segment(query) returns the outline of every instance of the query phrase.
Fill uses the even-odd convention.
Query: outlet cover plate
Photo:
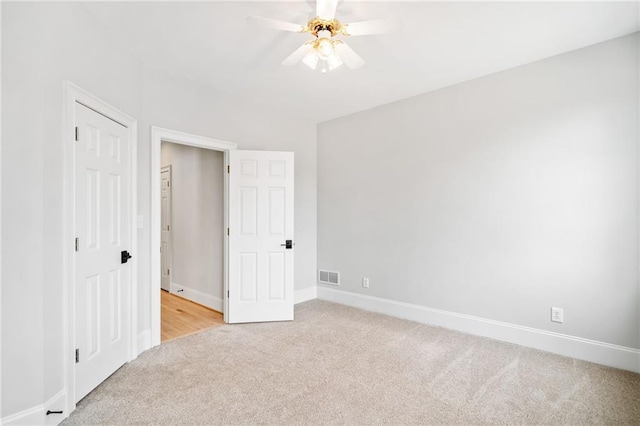
[[[552,307],[551,310],[551,320],[552,322],[563,323],[563,310],[562,308]]]

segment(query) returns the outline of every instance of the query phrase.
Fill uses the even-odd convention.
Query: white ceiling
[[[83,7],[115,37],[124,49],[129,49],[149,66],[200,83],[235,98],[320,122],[471,79],[614,38],[640,30],[640,14],[638,1],[617,2],[370,2],[343,0],[338,7],[337,18],[344,23],[388,17],[400,18],[403,27],[394,34],[356,37],[345,40],[366,60],[365,67],[352,71],[343,66],[327,74],[311,71],[302,64],[292,67],[281,66],[281,61],[310,37],[306,34],[290,33],[249,25],[246,16],[255,15],[304,24],[313,14],[313,1],[260,2],[166,2],[84,3]]]

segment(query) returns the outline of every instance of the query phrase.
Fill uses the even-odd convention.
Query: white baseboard
[[[430,325],[434,325],[517,344],[574,358],[622,369],[640,373],[640,350],[553,332],[462,314],[401,302],[318,286],[317,295],[319,299],[325,300]]]
[[[70,412],[64,412],[61,414],[54,414],[46,415],[47,411],[59,411],[64,410],[67,406],[67,393],[66,389],[63,389],[47,401],[44,405],[43,409],[45,416],[45,425],[57,425],[70,415]]]
[[[317,298],[317,286],[314,286],[295,291],[294,296],[294,304],[296,304],[312,300]]]
[[[61,411],[65,410],[67,394],[66,389],[63,389],[43,404],[27,409],[0,419],[0,425],[57,425],[62,422],[69,415],[68,411],[61,414],[54,414],[46,415],[47,410],[56,411]]]
[[[45,420],[45,416],[44,412],[43,405],[38,405],[38,406],[27,409],[11,415],[5,417],[1,419],[0,423],[3,425],[38,425],[43,424]]]
[[[151,340],[151,331],[152,330],[148,329],[138,333],[137,340],[137,355],[139,355],[143,352],[151,348],[152,347]]]
[[[223,312],[223,301],[221,298],[211,295],[171,282],[170,287],[172,293],[179,296],[197,303],[210,308],[219,312]],[[177,290],[182,290],[180,292]]]
[[[214,296],[208,295],[197,290],[194,290],[177,284],[172,282],[171,285],[171,292],[186,299],[191,300],[202,305],[206,306],[219,312],[223,312],[223,300]],[[302,303],[303,302],[317,298],[317,286],[311,287],[295,291],[294,296],[294,304]],[[180,292],[176,291],[178,290],[183,290]]]

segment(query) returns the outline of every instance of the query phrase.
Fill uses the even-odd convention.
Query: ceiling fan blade
[[[392,32],[396,30],[400,27],[401,23],[399,19],[379,19],[377,20],[372,20],[348,23],[343,26],[343,33],[354,36],[374,34],[383,34]]]
[[[294,52],[282,61],[282,64],[286,66],[291,66],[296,64],[308,53],[313,49],[313,43],[305,43],[294,51]]]
[[[331,20],[335,18],[335,16],[338,0],[316,0],[316,15],[321,18],[327,20]]]
[[[293,32],[301,32],[306,27],[303,25],[297,24],[258,16],[248,16],[248,21],[255,23],[264,27],[281,30]]]
[[[364,60],[352,49],[343,41],[336,44],[334,48],[335,53],[339,56],[342,61],[351,69],[355,69],[359,68],[365,64]]]

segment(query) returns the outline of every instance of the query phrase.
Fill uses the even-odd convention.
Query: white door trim
[[[125,126],[129,132],[131,156],[130,166],[131,182],[131,252],[133,256],[130,266],[130,284],[132,288],[130,306],[131,329],[128,344],[128,361],[137,357],[137,290],[137,259],[139,254],[137,250],[137,230],[135,225],[137,212],[137,120],[81,88],[69,81],[64,81],[63,119],[63,145],[64,153],[63,176],[63,265],[63,343],[65,352],[64,361],[64,386],[67,391],[66,414],[72,412],[75,408],[75,305],[74,297],[75,279],[75,237],[74,232],[76,219],[75,214],[75,188],[76,184],[75,167],[75,103],[79,103]]]
[[[161,344],[160,299],[160,289],[161,281],[160,270],[161,266],[160,255],[161,237],[160,233],[161,185],[160,179],[161,157],[161,142],[168,142],[220,151],[224,152],[224,166],[228,166],[228,151],[236,149],[238,145],[234,143],[152,126],[151,131],[151,165],[150,170],[151,192],[150,227],[151,243],[150,282],[151,342],[151,347]],[[224,187],[224,226],[228,227],[228,176],[225,172]],[[224,294],[226,294],[228,282],[227,273],[228,240],[225,234],[224,249]],[[226,318],[226,296],[224,314]]]
[[[171,228],[173,224],[171,223],[172,217],[172,200],[173,198],[172,193],[173,189],[172,178],[172,165],[170,164],[161,168],[161,177],[163,172],[168,171],[169,175],[169,182],[170,184],[168,192],[170,201],[169,202],[168,210],[169,222],[169,229],[167,232],[168,236],[167,241],[167,253],[165,253],[167,260],[167,265],[170,271],[173,269],[172,260],[172,232],[173,232]],[[171,271],[169,273],[169,292],[171,289]],[[161,208],[161,224],[162,222],[162,206]],[[162,230],[161,232],[161,246],[162,244]],[[162,262],[162,255],[161,257],[161,264]],[[161,275],[161,281],[162,279],[162,273]]]

